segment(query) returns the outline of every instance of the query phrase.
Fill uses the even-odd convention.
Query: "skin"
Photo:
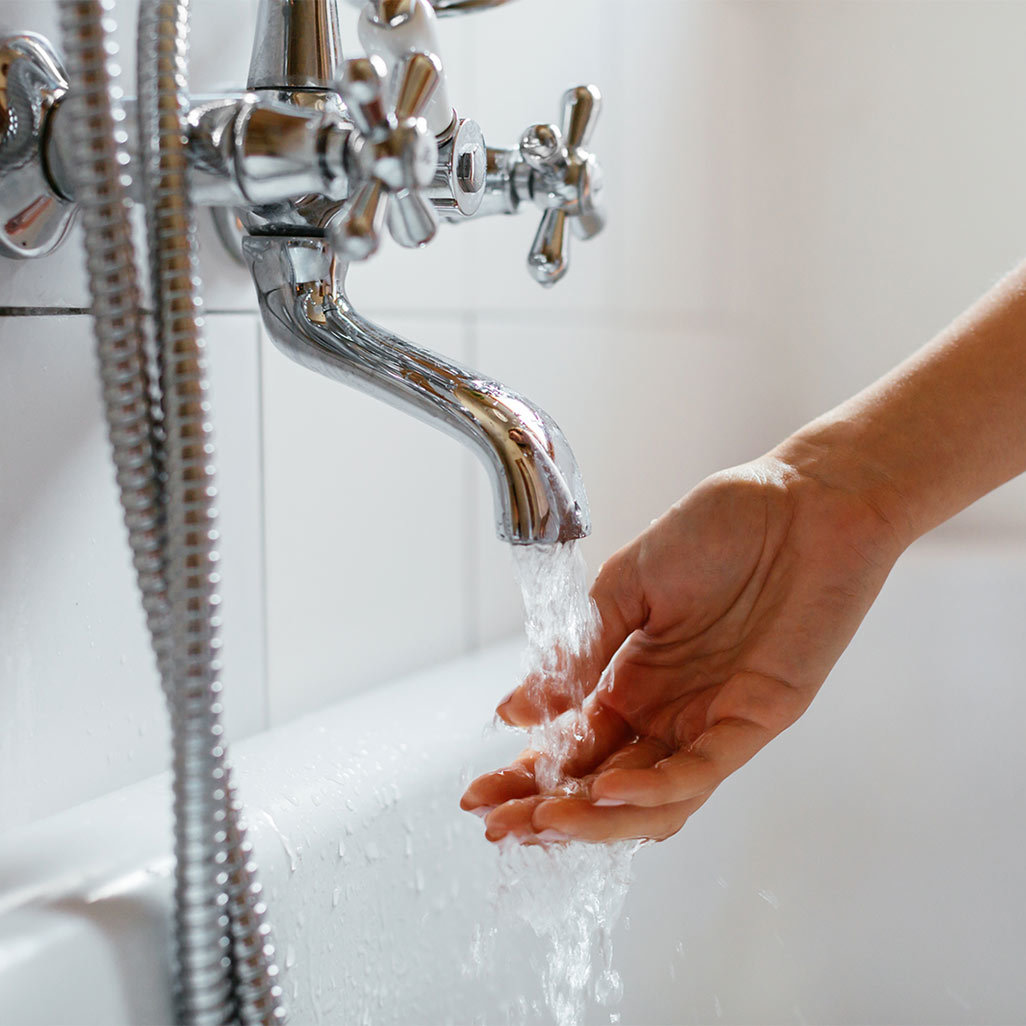
[[[589,730],[572,747],[562,771],[574,786],[545,792],[534,778],[534,752],[527,750],[512,765],[474,780],[460,804],[484,817],[489,841],[512,836],[524,843],[666,838],[677,832],[721,782],[803,714],[863,620],[896,560],[911,542],[1026,468],[1026,271],[1023,264],[927,346],[862,393],[797,432],[763,457],[706,479],[602,567],[592,589],[601,625],[588,651],[562,660],[588,696],[582,709]],[[571,704],[557,679],[528,678],[498,707],[498,715],[513,726],[528,727],[566,711]]]

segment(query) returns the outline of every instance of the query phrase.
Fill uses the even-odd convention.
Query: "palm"
[[[792,481],[768,460],[707,480],[603,568],[593,592],[603,620],[596,648],[576,666],[588,689],[597,688],[584,708],[592,731],[571,753],[564,772],[581,780],[582,796],[557,798],[541,789],[534,778],[534,753],[526,752],[514,767],[476,780],[464,798],[464,807],[495,808],[488,817],[489,837],[512,832],[527,841],[554,825],[565,835],[598,841],[623,836],[663,837],[675,832],[727,774],[734,771],[803,712],[857,628],[894,561],[882,551],[861,549],[852,540],[864,535],[851,529],[850,503],[804,481]],[[566,698],[553,681],[528,681],[499,712],[512,722],[525,726],[566,707]]]

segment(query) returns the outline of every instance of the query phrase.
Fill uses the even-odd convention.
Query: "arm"
[[[866,390],[796,433],[774,452],[796,468],[854,490],[862,490],[900,530],[907,545],[999,485],[1026,471],[1026,267],[1023,263],[933,341]]]
[[[559,837],[595,841],[632,837],[668,838],[711,795],[719,783],[801,715],[858,628],[898,556],[908,544],[988,491],[1026,469],[1026,272],[1026,266],[1013,273],[929,345],[864,392],[800,430],[764,457],[707,479],[602,567],[592,590],[601,625],[591,648],[570,660],[568,674],[558,679],[528,678],[498,710],[511,725],[529,726],[567,709],[570,677],[584,683],[586,733],[572,745],[562,770],[568,787],[546,792],[534,777],[535,752],[525,751],[512,766],[475,780],[463,797],[462,807],[486,814],[487,837],[495,841],[510,834],[527,843]]]

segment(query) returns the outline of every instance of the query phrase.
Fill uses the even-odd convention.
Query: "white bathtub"
[[[925,542],[906,555],[853,645],[805,718],[726,785],[674,840],[642,850],[615,942],[614,963],[624,978],[621,1023],[1021,1023],[1026,1015],[1026,546]],[[237,746],[236,761],[276,925],[294,1024],[547,1022],[517,1002],[537,1002],[539,945],[500,936],[490,970],[478,977],[466,973],[476,927],[492,923],[497,852],[483,840],[480,822],[456,809],[466,775],[497,764],[517,749],[516,738],[484,732],[493,702],[515,678],[519,647],[514,643],[402,681]],[[0,1020],[4,1023],[149,1023],[169,1021],[166,922],[169,882],[167,781],[159,777],[6,838],[0,851]],[[592,1006],[586,1021],[608,1024],[611,1010]]]

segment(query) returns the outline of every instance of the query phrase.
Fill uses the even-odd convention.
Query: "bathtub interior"
[[[725,784],[674,840],[638,852],[633,885],[614,936],[614,963],[624,981],[624,999],[613,1009],[589,1003],[586,1023],[728,1022],[952,1023],[1017,1020],[1026,1004],[1023,846],[1026,839],[1026,758],[1022,743],[1026,546],[919,544],[900,563],[861,631],[805,718]],[[542,1000],[538,970],[547,953],[528,929],[502,927],[479,968],[474,966],[475,936],[494,925],[500,855],[483,838],[480,822],[456,808],[463,780],[515,753],[519,739],[488,727],[491,705],[516,675],[520,646],[513,642],[376,690],[240,744],[236,756],[278,936],[284,980],[294,1023],[551,1023]],[[0,1004],[7,1022],[167,1022],[170,1016],[166,912],[170,891],[168,781],[159,777],[43,822],[5,841],[0,853]]]

